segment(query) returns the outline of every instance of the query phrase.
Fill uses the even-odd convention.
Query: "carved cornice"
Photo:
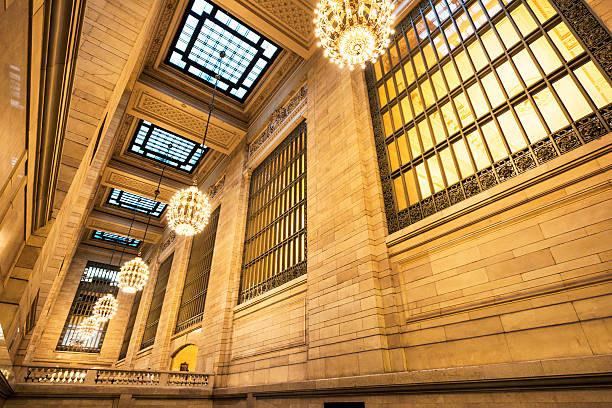
[[[207,193],[208,196],[210,201],[212,201],[218,198],[223,190],[225,182],[225,176],[222,177],[222,178],[213,185],[208,188]]]
[[[269,140],[275,136],[284,126],[286,124],[293,120],[302,110],[306,105],[307,100],[308,86],[304,84],[295,95],[290,98],[288,102],[281,107],[277,108],[272,114],[268,124],[260,136],[255,139],[248,147],[248,155],[249,159]]]
[[[161,252],[165,251],[169,246],[175,242],[176,238],[176,233],[173,231],[171,231],[167,239],[162,242],[160,246],[160,252]]]

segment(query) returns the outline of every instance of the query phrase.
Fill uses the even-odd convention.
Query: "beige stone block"
[[[608,219],[612,216],[610,209],[612,205],[612,201],[608,200],[589,206],[585,207],[574,212],[540,224],[541,229],[545,238],[547,238],[590,225],[595,224]]]
[[[553,265],[555,262],[549,249],[543,249],[538,251],[526,254],[510,260],[501,262],[493,265],[487,266],[486,269],[489,279],[492,281],[504,278],[512,275],[519,274],[536,269],[539,269],[548,266]]]
[[[579,323],[575,323],[556,326],[544,327],[528,330],[513,332],[504,334],[513,360],[517,361],[584,356],[592,355],[587,339]]]
[[[405,298],[410,302],[435,296],[437,295],[436,286],[434,283],[430,283],[430,284],[413,288],[409,288],[404,291]]]
[[[544,238],[540,228],[537,224],[503,236],[503,229],[496,233],[496,235],[502,235],[498,238],[491,237],[491,239],[480,245],[480,250],[481,254],[486,254],[490,256],[508,251],[528,245],[541,240]]]
[[[522,273],[522,279],[526,281],[538,278],[576,269],[580,269],[600,262],[598,255],[590,255],[585,257],[575,259],[565,262],[556,264]]]
[[[552,254],[556,262],[564,262],[573,259],[579,258],[588,255],[606,251],[610,249],[610,242],[612,242],[612,231],[608,230],[597,234],[592,235],[550,248]]]
[[[504,330],[507,332],[565,323],[576,322],[578,318],[570,302],[561,304],[544,307],[501,315],[501,320]]]
[[[454,340],[473,337],[482,336],[500,333],[504,331],[499,317],[495,316],[492,317],[468,321],[466,322],[451,324],[444,327],[445,332],[448,340]]]
[[[443,327],[432,327],[434,328],[429,328],[407,332],[403,333],[401,337],[404,345],[408,346],[412,346],[432,343],[436,343],[446,341],[446,335]]]
[[[607,294],[607,295],[574,301],[573,306],[580,320],[587,320],[612,316],[612,294]]]
[[[359,369],[359,375],[377,374],[385,372],[383,350],[372,350],[358,353]]]
[[[459,290],[473,286],[485,283],[489,281],[485,268],[481,268],[476,270],[468,272],[452,277],[440,281],[435,284],[437,293],[442,294]]]
[[[431,261],[430,265],[433,273],[435,274],[467,264],[471,263],[481,258],[481,250],[477,247],[472,247],[449,256]]]
[[[581,323],[582,328],[588,340],[588,342],[594,354],[612,354],[612,318],[606,318],[604,319],[594,320],[582,322]]]

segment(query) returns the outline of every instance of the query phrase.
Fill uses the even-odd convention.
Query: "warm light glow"
[[[77,329],[78,333],[78,338],[81,340],[89,340],[98,332],[99,328],[100,322],[96,316],[89,316],[82,321],[79,325]]]
[[[138,291],[143,289],[149,277],[148,265],[143,261],[141,257],[137,257],[124,263],[118,275],[118,284],[122,291],[129,293],[135,293]]]
[[[390,42],[389,37],[393,32],[391,28],[393,21],[391,14],[393,7],[391,0],[321,0],[314,12],[315,34],[319,39],[317,45],[324,47],[324,54],[341,67],[347,65],[351,70],[358,64],[364,69],[366,61],[374,61],[384,53]]]
[[[211,207],[207,195],[198,190],[196,186],[191,186],[176,193],[172,198],[169,204],[167,212],[167,216],[170,228],[180,235],[190,236],[201,232],[208,223],[211,212]]]
[[[108,294],[98,299],[93,309],[93,314],[98,320],[101,323],[105,322],[113,318],[117,311],[118,302],[112,294]]]

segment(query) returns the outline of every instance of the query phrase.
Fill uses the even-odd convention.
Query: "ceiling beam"
[[[130,226],[131,220],[112,214],[93,209],[86,222],[86,227],[94,230],[98,230],[120,235],[127,236],[129,231],[129,237],[141,240],[143,240],[146,223],[135,220],[130,232]],[[149,225],[145,242],[150,243],[156,243],[161,237],[164,229],[153,225]]]

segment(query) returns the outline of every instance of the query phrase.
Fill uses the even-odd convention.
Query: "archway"
[[[170,369],[172,371],[195,371],[197,358],[198,346],[192,344],[188,344],[178,349],[173,355],[171,360]]]

